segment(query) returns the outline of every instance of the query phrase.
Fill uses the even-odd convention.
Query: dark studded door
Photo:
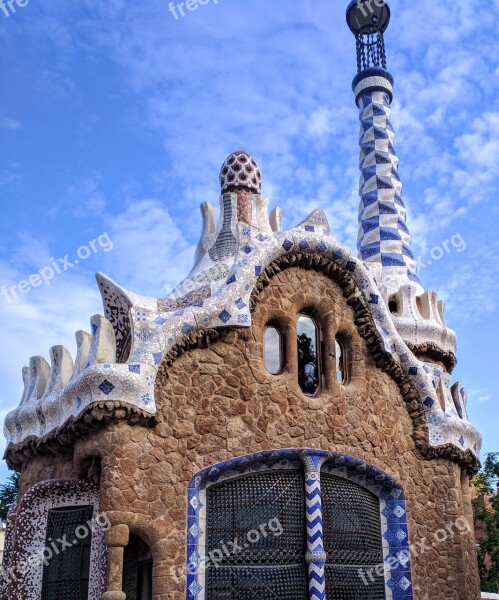
[[[48,514],[46,542],[46,548],[51,549],[53,555],[44,567],[41,600],[88,600],[88,595],[91,541],[91,529],[86,523],[92,519],[93,511],[92,506],[52,509]],[[53,543],[59,552],[54,551]],[[86,529],[88,535],[84,535]]]
[[[246,476],[210,487],[207,491],[207,507],[206,578],[207,600],[260,600],[265,597],[274,600],[305,600],[308,596],[307,572],[305,563],[306,541],[305,518],[304,477],[301,471],[276,471]]]
[[[375,570],[378,564],[383,564],[383,557],[379,499],[371,492],[351,481],[322,472],[321,474],[324,544],[327,556],[326,573],[326,597],[336,600],[385,600],[385,588],[383,575],[377,576]]]

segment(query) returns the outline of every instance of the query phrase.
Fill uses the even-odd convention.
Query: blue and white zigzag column
[[[370,67],[360,71],[353,81],[353,88],[360,113],[361,128],[360,133],[360,193],[358,249],[363,261],[381,264],[382,282],[392,294],[397,292],[401,285],[411,283],[418,288],[418,293],[424,292],[416,273],[416,262],[410,248],[410,235],[406,223],[406,210],[402,197],[402,184],[398,174],[398,159],[394,147],[394,132],[390,121],[393,92],[393,78],[386,69],[379,67]]]
[[[307,536],[307,543],[306,562],[308,566],[309,582],[309,599],[314,600],[325,600],[325,571],[326,555],[323,543],[322,510],[320,480],[320,469],[324,460],[323,456],[309,454],[301,457],[305,467],[306,518]]]

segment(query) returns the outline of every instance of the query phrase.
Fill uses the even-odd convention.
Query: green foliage
[[[485,462],[481,470],[471,482],[477,492],[477,498],[473,500],[473,507],[475,526],[477,533],[477,552],[482,592],[499,592],[499,495],[496,490],[499,480],[499,453],[491,453],[486,456]]]
[[[14,502],[16,501],[19,487],[19,473],[15,472],[9,473],[9,475],[6,483],[0,485],[0,519],[5,521],[7,516],[8,511]]]

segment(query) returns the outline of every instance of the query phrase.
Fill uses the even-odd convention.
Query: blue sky
[[[0,285],[13,285],[66,256],[73,263],[78,248],[108,233],[113,247],[97,241],[88,258],[56,275],[48,286],[40,284],[10,302],[0,295],[0,418],[19,403],[22,390],[21,369],[33,354],[47,357],[50,346],[64,343],[75,356],[74,331],[87,327],[90,315],[103,311],[93,273],[101,270],[126,287],[145,295],[162,296],[190,270],[201,226],[198,207],[204,200],[218,206],[218,170],[229,152],[241,148],[256,156],[264,177],[263,193],[284,210],[284,227],[292,226],[317,207],[324,208],[336,237],[354,249],[356,241],[358,196],[358,114],[350,86],[356,71],[354,40],[343,19],[347,1],[315,0],[212,0],[177,21],[168,10],[168,0],[104,1],[31,0],[8,17],[1,11],[0,182]],[[499,147],[499,37],[499,0],[391,0],[392,22],[386,36],[388,65],[396,80],[393,120],[414,252],[426,266],[419,271],[424,285],[447,300],[447,323],[458,332],[459,350],[455,377],[466,383],[470,419],[484,434],[484,451],[499,451],[499,386],[497,374],[499,209],[496,201]]]

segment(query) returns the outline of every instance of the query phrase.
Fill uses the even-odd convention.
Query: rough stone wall
[[[261,450],[308,447],[350,454],[381,468],[400,482],[406,493],[410,539],[416,550],[412,558],[415,600],[478,600],[480,596],[472,536],[455,533],[433,547],[436,532],[452,525],[458,517],[471,516],[466,476],[462,482],[460,467],[444,459],[424,460],[413,442],[413,423],[397,385],[375,365],[353,323],[353,314],[337,285],[323,274],[293,267],[276,275],[261,293],[250,330],[229,331],[208,348],[192,350],[178,357],[170,369],[162,368],[157,380],[158,424],[152,428],[116,423],[77,442],[76,454],[81,461],[88,455],[102,455],[101,510],[107,511],[113,523],[125,523],[150,546],[154,561],[154,600],[185,599],[184,579],[178,576],[185,563],[185,538],[188,482],[197,471],[213,463]],[[325,360],[322,393],[314,399],[303,395],[297,383],[296,317],[302,310],[316,317],[323,330]],[[279,323],[284,335],[286,366],[279,376],[268,375],[263,364],[262,337],[267,322]],[[341,335],[348,352],[349,383],[343,387],[336,382],[334,359],[334,335]],[[419,544],[426,539],[428,550]]]
[[[19,492],[20,497],[26,492],[29,487],[39,482],[54,479],[70,479],[76,476],[73,460],[73,452],[66,454],[44,454],[32,458],[23,465],[20,481]]]

